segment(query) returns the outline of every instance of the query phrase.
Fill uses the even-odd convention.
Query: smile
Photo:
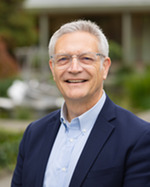
[[[72,83],[82,83],[86,81],[87,80],[68,80],[65,82]]]

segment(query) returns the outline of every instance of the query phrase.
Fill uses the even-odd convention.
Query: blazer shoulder
[[[150,122],[146,121],[147,120],[142,119],[132,112],[117,105],[116,106],[116,114],[118,117],[119,118],[124,121],[128,122],[132,121],[130,122],[137,122],[142,125],[145,124],[145,125],[149,125],[150,128]]]
[[[46,137],[44,136],[50,136],[48,135],[54,132],[54,136],[56,134],[59,128],[60,122],[60,110],[57,110],[47,115],[42,118],[32,122],[32,123],[29,124],[25,131],[23,136],[22,141],[26,145],[32,142],[35,146],[35,141],[37,145],[37,142],[40,141]]]
[[[51,129],[55,128],[55,129],[59,128],[60,122],[60,110],[55,110],[57,111],[54,111],[39,119],[30,123],[27,127],[24,133],[24,137],[28,136],[32,136],[37,137],[40,135],[41,136],[45,134],[49,129]]]
[[[134,142],[139,140],[141,137],[150,136],[150,123],[140,118],[133,113],[121,107],[116,105],[116,121],[115,119],[114,123],[118,130],[123,137],[129,137],[127,138],[134,141]]]
[[[128,110],[121,107],[112,102],[111,99],[108,98],[108,95],[102,113],[102,114],[105,118],[106,119],[113,124],[114,124],[115,127],[117,127],[119,126],[126,129],[134,129],[136,131],[138,128],[141,131],[146,130],[150,131],[150,122],[148,122],[140,118],[136,115]]]
[[[47,124],[53,123],[55,121],[59,119],[60,113],[60,109],[57,110],[52,112],[41,118],[30,123],[29,126],[31,126],[33,128],[39,126],[43,126]]]

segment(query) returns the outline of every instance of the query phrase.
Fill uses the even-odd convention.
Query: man
[[[89,21],[80,20],[74,22],[68,23],[62,26],[59,30],[55,32],[50,41],[49,47],[50,59],[49,64],[55,81],[59,89],[63,96],[65,101],[61,109],[52,113],[41,119],[30,124],[27,129],[21,142],[16,167],[12,181],[12,187],[106,187],[150,187],[150,124],[140,119],[131,113],[114,104],[108,97],[103,89],[103,82],[106,78],[111,64],[111,60],[108,56],[108,42],[101,30],[96,24]]]

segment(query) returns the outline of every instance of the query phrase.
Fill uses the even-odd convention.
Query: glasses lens
[[[54,59],[56,65],[57,64],[58,66],[62,66],[68,63],[69,63],[70,59],[70,56],[65,54],[66,55],[56,55]]]
[[[96,54],[90,53],[84,53],[86,54],[82,54],[79,56],[79,60],[81,63],[91,65],[89,64],[93,65],[91,64],[96,61],[97,58],[95,57],[97,57]]]

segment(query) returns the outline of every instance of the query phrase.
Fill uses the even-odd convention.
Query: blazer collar
[[[93,128],[89,137],[83,150],[76,167],[70,183],[70,187],[82,186],[81,185],[82,183],[87,174],[94,162],[97,156],[101,151],[102,150],[105,143],[112,133],[115,128],[115,127],[109,122],[115,118],[115,106],[112,102],[107,96],[106,100],[101,112],[100,113]],[[88,154],[91,153],[93,154]]]

